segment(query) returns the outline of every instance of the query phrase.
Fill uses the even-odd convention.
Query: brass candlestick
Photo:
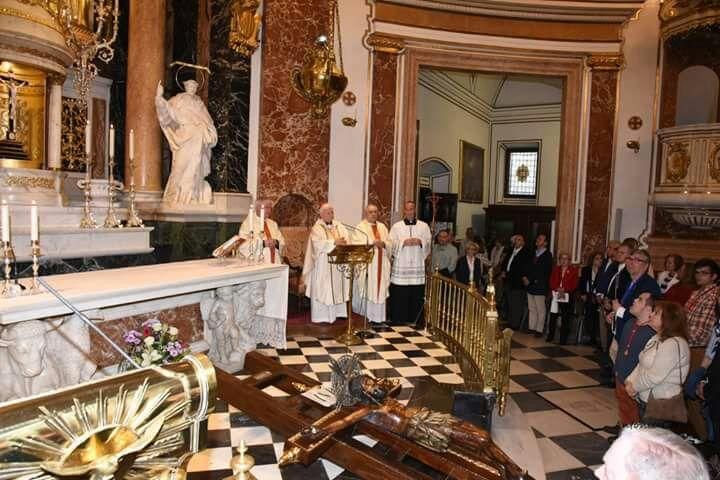
[[[32,267],[33,276],[30,289],[30,294],[38,293],[40,289],[38,282],[39,263],[39,259],[41,255],[41,252],[39,244],[39,240],[31,240]]]
[[[244,440],[241,440],[241,444],[237,449],[238,454],[232,457],[231,462],[231,468],[233,472],[233,476],[228,478],[235,480],[256,480],[256,477],[249,472],[253,467],[255,463],[254,457],[246,453],[248,448],[245,445]]]
[[[120,189],[115,185],[114,174],[114,156],[109,156],[109,163],[108,186],[108,205],[106,217],[103,226],[106,228],[117,228],[121,226],[121,222],[117,217],[114,205],[115,192]]]
[[[143,227],[143,221],[139,215],[136,209],[135,204],[135,186],[134,177],[135,167],[134,158],[131,157],[129,161],[130,161],[130,187],[129,191],[130,201],[128,217],[127,224],[128,227]]]
[[[84,206],[83,217],[81,220],[79,227],[85,229],[92,229],[98,227],[91,209],[92,196],[91,191],[91,172],[92,160],[90,154],[86,152],[86,172],[85,179],[78,181],[78,186],[83,189],[84,201]]]
[[[0,296],[7,297],[11,296],[12,293],[11,280],[12,265],[15,260],[15,255],[10,241],[2,242],[3,260],[3,266],[4,278],[2,291]]]

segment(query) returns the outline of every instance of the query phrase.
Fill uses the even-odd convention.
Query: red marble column
[[[317,206],[328,199],[330,120],[329,115],[319,119],[312,116],[310,105],[295,93],[291,85],[291,72],[294,67],[301,65],[305,54],[319,34],[326,33],[328,22],[327,2],[323,0],[265,0],[264,5],[264,19],[262,49],[262,94],[260,110],[260,147],[258,167],[258,195],[275,201],[287,193],[301,194]]]
[[[603,250],[607,239],[609,223],[614,151],[614,136],[616,116],[616,104],[618,84],[618,65],[604,65],[592,71],[590,113],[588,139],[588,159],[586,175],[582,247],[583,256],[593,251]]]
[[[393,181],[395,138],[395,119],[397,95],[396,87],[397,81],[398,53],[402,50],[403,46],[399,40],[376,36],[371,36],[368,40],[368,44],[374,48],[373,59],[371,120],[369,170],[368,175],[368,200],[377,204],[380,214],[380,220],[388,225],[391,219],[393,192]]]

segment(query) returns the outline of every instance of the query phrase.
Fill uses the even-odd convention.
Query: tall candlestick
[[[250,216],[249,228],[250,232],[254,232],[254,218],[255,214],[254,205],[251,204],[249,208],[249,218]]]
[[[129,157],[130,159],[134,159],[134,129],[131,129],[129,135]]]
[[[1,238],[3,242],[10,242],[10,223],[9,208],[7,204],[3,204],[1,208],[2,232],[2,238]]]
[[[115,154],[115,130],[113,124],[110,125],[109,134],[109,156],[114,158]]]
[[[35,241],[39,240],[39,225],[38,212],[38,208],[34,200],[31,209],[31,241]]]
[[[86,124],[85,135],[85,151],[87,156],[90,156],[91,152],[91,143],[92,136],[91,131],[92,129],[90,120],[88,120]]]

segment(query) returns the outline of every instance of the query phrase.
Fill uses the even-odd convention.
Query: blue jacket
[[[629,310],[634,300],[643,293],[649,293],[655,298],[660,298],[661,292],[659,287],[655,279],[646,273],[641,276],[636,282],[632,282],[631,277],[625,271],[621,273],[621,283],[630,282],[629,284],[623,285],[622,292],[622,297],[618,291],[618,299],[625,310],[623,316],[616,318],[615,337],[619,341],[625,325],[632,318],[633,318]]]
[[[532,295],[541,295],[546,296],[549,292],[549,280],[552,272],[553,264],[553,257],[549,250],[545,250],[539,257],[533,252],[532,256],[527,265],[526,275],[529,281],[527,288],[527,292]]]
[[[652,328],[646,325],[638,328],[630,343],[630,338],[635,318],[631,317],[633,321],[629,321],[624,325],[622,333],[618,341],[618,351],[614,366],[614,370],[615,374],[620,381],[624,383],[625,380],[632,372],[639,363],[639,355],[645,347],[647,343],[656,333]]]
[[[603,263],[596,279],[594,290],[594,294],[602,294],[604,297],[606,294],[611,280],[618,270],[618,263],[608,259]],[[608,262],[610,262],[610,266],[608,267]]]

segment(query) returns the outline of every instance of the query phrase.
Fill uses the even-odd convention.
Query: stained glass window
[[[505,197],[535,198],[537,194],[538,160],[539,153],[537,149],[506,149],[506,166]]]

